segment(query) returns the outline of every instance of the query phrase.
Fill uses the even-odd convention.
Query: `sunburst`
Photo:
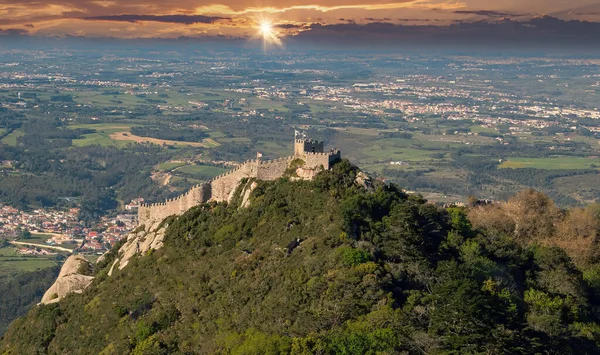
[[[261,19],[258,23],[258,36],[262,38],[263,42],[264,49],[266,49],[269,45],[282,46],[282,41],[280,37],[281,36],[274,25],[272,21],[265,19]]]

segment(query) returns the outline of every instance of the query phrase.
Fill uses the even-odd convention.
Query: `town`
[[[118,214],[113,217],[104,216],[91,227],[84,227],[78,217],[80,209],[75,207],[63,210],[57,209],[36,209],[29,211],[24,211],[5,205],[0,208],[0,240],[4,240],[17,246],[20,254],[29,255],[50,255],[57,251],[76,252],[86,254],[102,254],[111,248],[136,227],[136,217],[137,205],[127,213]],[[143,202],[143,198],[133,202],[138,203]]]

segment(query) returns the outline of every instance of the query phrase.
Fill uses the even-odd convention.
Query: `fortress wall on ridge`
[[[245,162],[238,167],[226,173],[216,177],[205,184],[195,186],[187,192],[177,198],[160,203],[140,206],[138,212],[138,225],[143,225],[148,228],[155,223],[159,222],[172,215],[179,215],[196,206],[211,201],[222,202],[230,200],[240,182],[245,178],[256,178],[260,180],[275,180],[282,177],[294,159],[304,160],[303,172],[301,178],[312,179],[321,168],[326,170],[330,169],[333,163],[341,158],[340,150],[333,150],[328,153],[323,153],[323,142],[308,140],[295,140],[295,155],[278,159],[266,161],[258,160],[250,160]]]
[[[292,156],[268,161],[259,161],[257,165],[257,174],[256,178],[260,180],[275,180],[281,178],[285,173],[290,164],[297,157]]]
[[[211,182],[211,201],[218,201],[216,202],[228,201],[235,190],[240,181],[245,178],[252,178],[257,176],[256,161],[252,160],[244,163],[237,168],[229,172],[214,178]]]
[[[179,215],[193,207],[203,203],[209,200],[211,196],[210,182],[204,184],[195,186],[183,195],[173,199],[168,200],[162,203],[153,204],[140,206],[138,212],[138,225],[144,225],[149,222],[156,221],[161,221],[172,215]]]
[[[305,162],[304,168],[311,169],[316,169],[322,166],[326,170],[330,169],[334,162],[341,159],[341,154],[339,150],[337,150],[330,153],[314,153],[308,152],[304,154],[304,158]]]

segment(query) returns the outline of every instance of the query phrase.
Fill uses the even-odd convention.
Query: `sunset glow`
[[[263,46],[265,50],[270,45],[281,46],[282,42],[277,31],[276,31],[272,22],[268,20],[264,19],[259,21],[259,35],[263,41]]]
[[[299,35],[309,36],[313,29],[328,26],[336,31],[335,37],[356,29],[351,26],[366,26],[374,24],[426,27],[440,29],[440,33],[451,25],[470,23],[495,23],[499,21],[511,21],[522,23],[545,16],[565,21],[577,20],[600,23],[600,2],[593,0],[574,0],[570,2],[533,0],[520,3],[507,0],[492,2],[481,0],[330,0],[263,0],[259,7],[255,1],[243,0],[193,1],[185,0],[176,4],[162,1],[86,0],[35,2],[28,0],[0,0],[0,32],[40,36],[67,36],[133,38],[164,38],[220,36],[243,39],[260,38],[268,45],[281,45],[283,38]],[[410,30],[399,33],[414,33]],[[390,31],[383,31],[386,36]]]

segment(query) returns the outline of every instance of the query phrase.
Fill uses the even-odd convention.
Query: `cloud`
[[[571,42],[591,41],[591,35],[600,33],[597,28],[585,23],[560,22],[530,18],[538,13],[549,13],[559,20],[573,20],[600,21],[600,4],[593,0],[570,0],[566,11],[564,0],[500,0],[492,3],[487,0],[221,0],[180,0],[176,2],[160,0],[0,0],[0,30],[18,29],[39,36],[78,36],[132,38],[166,38],[216,36],[247,38],[256,33],[257,23],[267,20],[274,23],[281,35],[301,40],[327,41],[327,36],[344,39],[350,32],[356,39],[364,39],[365,43],[375,40],[401,43],[422,40],[456,42],[471,40],[476,41],[504,41],[519,43],[541,38],[548,42],[553,35],[559,42],[568,37]],[[507,23],[504,18],[515,19]]]
[[[324,13],[345,10],[358,10],[369,11],[405,9],[438,9],[451,10],[465,8],[467,4],[460,1],[430,0],[410,0],[370,2],[345,0],[347,1],[328,1],[328,4],[322,2],[318,5],[316,1],[295,1],[294,4],[285,6],[283,1],[276,1],[272,5],[254,6],[248,6],[244,7],[221,4],[213,4],[202,6],[196,8],[196,13],[209,14],[244,15],[244,14],[261,13],[277,14],[295,11],[315,11]]]
[[[274,27],[282,29],[300,29],[310,27],[310,25],[308,24],[276,24]]]
[[[428,22],[433,21],[432,19],[428,19],[410,18],[399,18],[398,21],[405,22]],[[438,21],[438,19],[435,19],[433,20]]]
[[[25,30],[21,29],[15,29],[9,28],[11,29],[4,29],[6,30],[0,29],[0,36],[7,37],[18,37],[27,36],[28,34],[29,33]]]
[[[473,15],[489,17],[500,17],[498,18],[507,17],[512,17],[531,16],[531,14],[510,12],[490,10],[456,10],[452,12],[455,14]]]
[[[298,34],[293,40],[299,43],[334,44],[340,47],[347,46],[365,46],[372,47],[377,45],[392,48],[399,46],[418,46],[431,45],[449,48],[465,46],[483,48],[570,48],[574,47],[587,48],[600,48],[600,22],[572,21],[566,21],[548,16],[543,16],[520,22],[507,19],[496,21],[459,22],[450,26],[397,24],[376,22],[363,25],[357,24],[311,25],[309,29]]]
[[[133,23],[147,21],[169,23],[175,23],[188,25],[200,23],[207,24],[212,24],[224,20],[230,20],[230,18],[213,16],[191,15],[146,15],[125,14],[121,15],[109,15],[103,16],[83,17],[84,20],[106,21],[125,22],[131,22]]]

